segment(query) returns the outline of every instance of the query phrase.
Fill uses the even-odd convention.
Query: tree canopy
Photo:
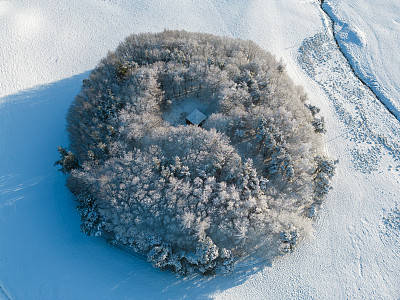
[[[82,218],[82,230],[89,235],[101,235],[111,242],[124,245],[146,256],[155,267],[172,270],[184,274],[197,269],[203,274],[213,273],[218,268],[230,272],[236,260],[259,254],[267,259],[291,251],[297,242],[308,233],[314,212],[329,189],[329,181],[333,174],[333,163],[324,156],[321,134],[325,131],[323,118],[317,117],[319,110],[307,103],[307,97],[302,88],[293,84],[284,69],[284,64],[252,42],[206,34],[181,31],[165,31],[160,33],[133,34],[105,57],[83,83],[81,91],[69,109],[67,120],[71,152],[61,149],[62,158],[57,162],[65,172],[69,172],[68,187],[77,197]],[[185,117],[195,109],[199,109],[207,118],[202,126],[185,125]]]

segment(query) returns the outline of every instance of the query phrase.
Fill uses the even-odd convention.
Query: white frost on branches
[[[263,252],[268,258],[291,251],[298,241],[308,233],[311,220],[307,216],[329,190],[329,182],[333,174],[333,164],[323,157],[321,134],[324,130],[323,119],[315,119],[318,109],[305,103],[306,96],[300,87],[295,86],[285,73],[282,63],[252,42],[181,31],[165,31],[161,33],[132,35],[113,52],[106,57],[84,82],[81,91],[70,108],[67,118],[72,154],[78,163],[76,167],[63,166],[64,158],[58,162],[69,171],[68,187],[78,198],[83,231],[92,235],[103,233],[111,242],[125,245],[147,256],[148,260],[157,268],[169,269],[184,274],[196,270],[209,275],[220,268],[227,272],[232,270],[236,259]],[[203,106],[208,118],[202,127],[171,124],[166,117],[183,105],[187,99],[194,99]]]

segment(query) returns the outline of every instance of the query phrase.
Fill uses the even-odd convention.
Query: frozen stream
[[[337,37],[338,33],[334,28],[338,26],[335,23],[335,19],[332,15],[331,7],[324,5],[324,0],[320,0],[321,4],[321,9],[326,15],[330,20],[331,24],[332,34],[338,49],[343,55],[347,61],[354,75],[360,80],[362,84],[364,84],[386,108],[390,114],[399,119],[400,118],[400,114],[395,107],[389,103],[387,99],[381,99],[382,96],[377,95],[380,91],[376,92],[374,87],[370,85],[372,83],[367,83],[365,79],[363,78],[363,74],[359,74],[355,68],[352,61],[355,59],[351,57],[351,54],[346,51],[346,46],[340,46],[341,39]],[[357,35],[357,32],[353,32],[349,30],[347,33],[347,37],[360,43],[362,38]],[[342,24],[342,27],[349,27]],[[356,64],[360,62],[355,62]],[[345,49],[341,48],[344,47]]]

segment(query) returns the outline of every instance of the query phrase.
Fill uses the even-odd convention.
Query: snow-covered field
[[[0,1],[0,299],[167,299],[171,298],[270,299],[398,299],[400,295],[400,205],[399,201],[400,161],[400,124],[355,76],[333,40],[330,21],[317,0],[226,0],[184,1],[74,0],[56,3],[50,0]],[[101,239],[87,237],[79,231],[79,218],[72,196],[64,186],[65,178],[52,165],[58,157],[56,146],[68,144],[65,129],[65,115],[69,105],[79,90],[82,81],[101,58],[132,32],[160,31],[165,28],[205,32],[253,40],[285,61],[289,73],[298,84],[304,85],[313,104],[320,106],[327,122],[326,148],[330,155],[339,159],[334,185],[317,219],[314,236],[303,243],[294,253],[278,259],[271,265],[254,269],[243,267],[231,275],[212,278],[180,278],[168,272],[160,272],[147,263],[107,244]],[[400,4],[393,0],[325,0],[324,6],[336,22],[339,43],[360,75],[388,105],[399,109],[400,51]]]
[[[400,63],[400,53],[399,49],[400,41],[400,6],[399,1],[393,0],[381,0],[369,1],[366,6],[364,0],[330,0],[325,2],[326,9],[336,22],[335,28],[341,48],[348,54],[351,62],[355,69],[394,113],[400,120],[400,79],[399,75]]]

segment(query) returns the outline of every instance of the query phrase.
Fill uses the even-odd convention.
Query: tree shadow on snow
[[[100,238],[87,237],[79,231],[79,214],[75,209],[75,201],[65,186],[65,177],[52,165],[58,158],[57,145],[68,146],[65,117],[71,103],[81,88],[82,80],[88,77],[89,71],[60,81],[0,98],[0,232],[2,239],[0,250],[7,250],[4,260],[4,271],[10,279],[2,281],[13,298],[21,298],[28,295],[38,298],[58,297],[65,298],[107,299],[112,298],[180,298],[203,299],[241,284],[254,274],[272,265],[267,261],[250,264],[241,264],[232,274],[206,277],[200,275],[178,276],[169,271],[162,271],[153,268],[151,264],[109,245]],[[26,273],[17,272],[21,255],[25,257],[24,268],[32,270]],[[26,244],[32,245],[27,251]],[[37,269],[43,277],[35,273]],[[41,262],[38,268],[37,260]]]
[[[222,292],[226,290],[242,284],[253,275],[268,267],[271,267],[271,262],[267,261],[261,261],[258,265],[252,264],[239,266],[230,274],[218,274],[214,276],[210,276],[194,275],[179,279],[176,283],[166,288],[165,291],[180,289],[181,290],[180,294],[184,297],[190,298],[195,297],[208,299],[212,299],[214,294]]]

